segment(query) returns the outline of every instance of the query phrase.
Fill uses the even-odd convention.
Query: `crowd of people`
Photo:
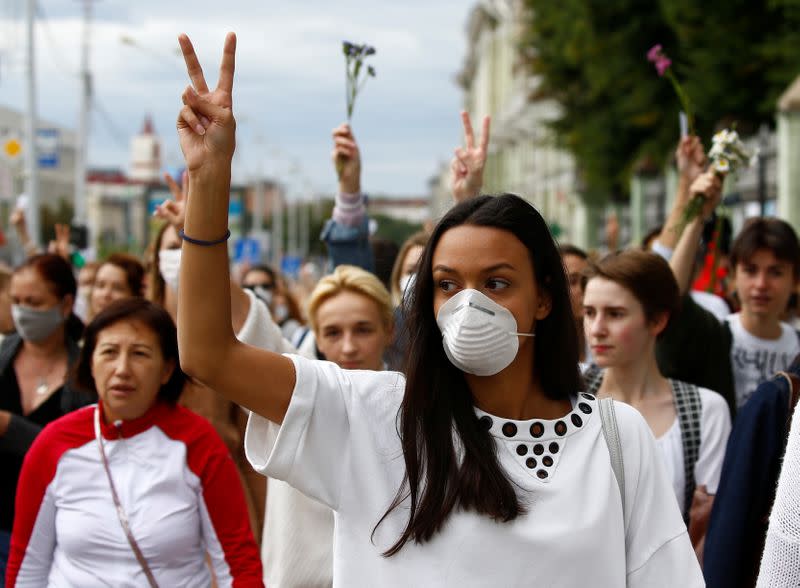
[[[27,254],[22,264],[0,271],[0,458],[0,569],[7,586],[480,586],[800,586],[800,418],[794,410],[800,389],[800,335],[794,314],[800,283],[800,243],[791,225],[777,218],[751,218],[729,242],[703,233],[721,198],[722,180],[707,165],[699,138],[683,137],[676,151],[680,182],[668,220],[642,243],[600,254],[555,241],[539,211],[517,194],[481,194],[491,129],[488,116],[476,138],[468,113],[461,113],[466,144],[456,149],[451,168],[453,207],[431,228],[408,237],[388,270],[371,245],[358,144],[348,124],[334,128],[332,159],[340,181],[335,208],[321,235],[328,248],[328,270],[304,288],[268,265],[253,265],[233,276],[228,255],[228,198],[236,133],[232,101],[236,36],[226,37],[218,85],[210,89],[188,36],[179,37],[190,81],[176,125],[187,169],[179,180],[165,176],[173,195],[155,211],[163,223],[143,257],[120,253],[74,268],[63,226],[46,254],[30,244],[19,213],[14,219]],[[683,210],[696,194],[704,197],[702,215],[686,223]]]

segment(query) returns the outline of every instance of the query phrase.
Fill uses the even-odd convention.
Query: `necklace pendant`
[[[46,394],[48,390],[48,386],[46,382],[42,382],[37,386],[36,390],[36,394],[39,396]]]

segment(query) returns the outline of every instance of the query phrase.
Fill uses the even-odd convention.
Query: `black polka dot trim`
[[[597,399],[593,394],[579,392],[576,398],[572,397],[573,409],[563,417],[551,420],[535,419],[524,421],[502,418],[484,412],[476,407],[476,416],[479,420],[480,427],[486,430],[498,443],[512,460],[515,461],[522,474],[526,473],[539,483],[547,484],[554,479],[561,459],[569,459],[570,453],[567,446],[570,436],[588,428],[594,415],[598,413],[595,406]]]

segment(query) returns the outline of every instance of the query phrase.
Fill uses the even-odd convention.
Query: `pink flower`
[[[666,71],[671,65],[671,60],[664,55],[655,61],[655,66],[657,70],[659,76],[663,77],[663,76]]]
[[[655,63],[659,58],[663,56],[662,49],[662,44],[656,44],[648,51],[647,56],[648,61]]]
[[[656,44],[648,51],[647,56],[648,61],[654,63],[659,76],[663,77],[666,71],[671,65],[671,61],[664,52],[661,44]]]

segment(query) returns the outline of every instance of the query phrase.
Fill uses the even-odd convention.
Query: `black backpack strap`
[[[673,392],[675,407],[680,427],[684,461],[684,473],[685,477],[684,490],[684,519],[687,523],[695,488],[695,478],[694,469],[699,456],[699,451],[701,443],[701,426],[702,404],[698,388],[694,385],[677,380],[669,379]]]

